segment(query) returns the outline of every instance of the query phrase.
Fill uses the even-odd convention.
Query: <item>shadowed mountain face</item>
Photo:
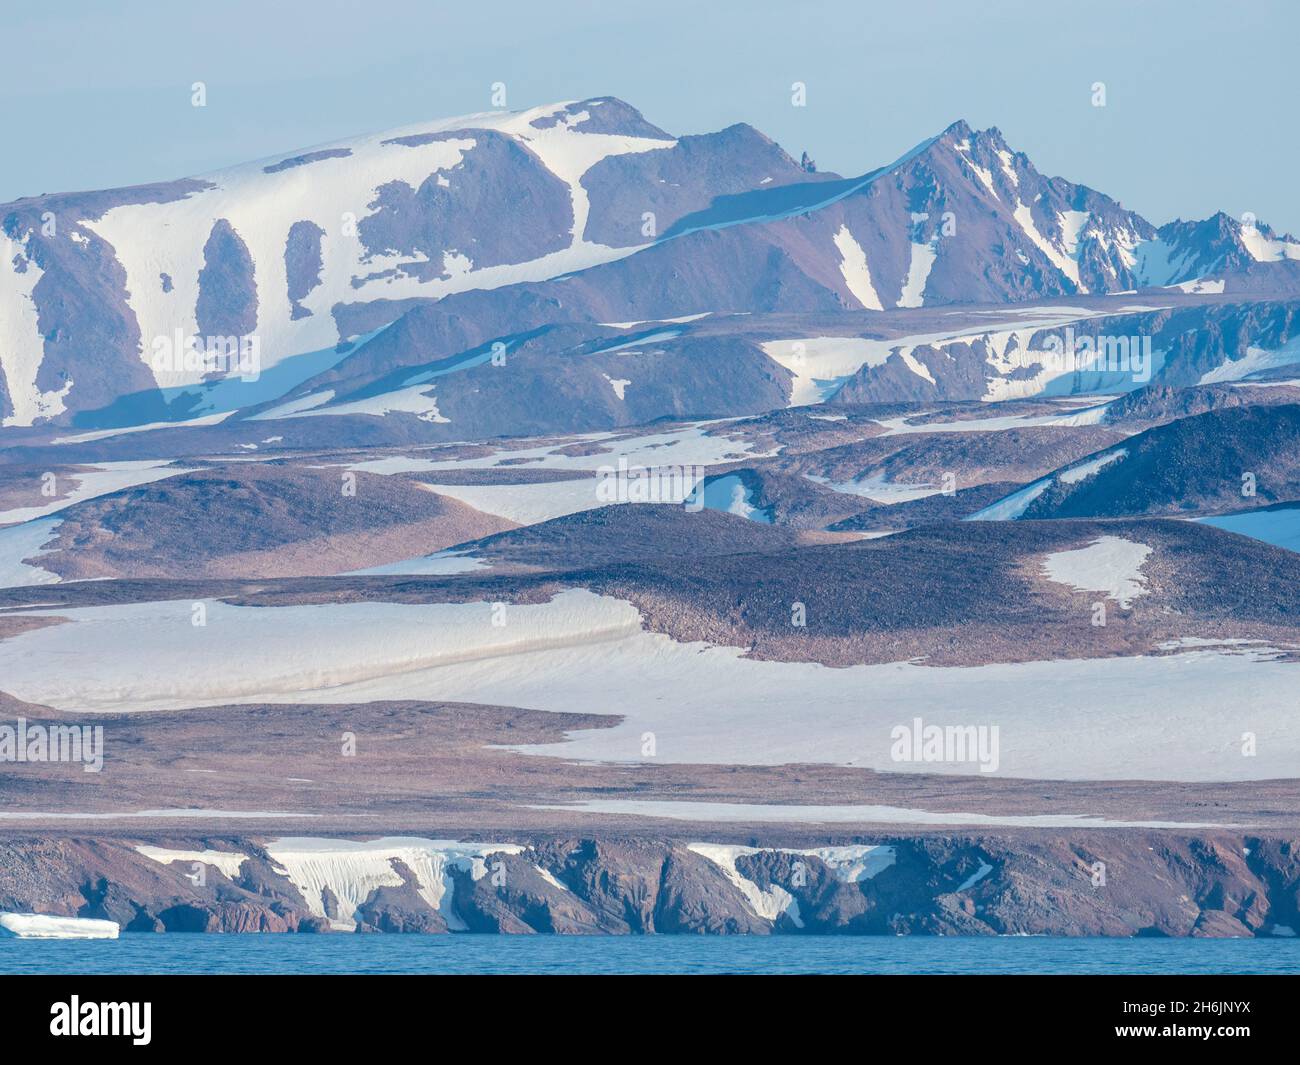
[[[1051,483],[1029,503],[1021,516],[1028,518],[1118,517],[1134,515],[1169,516],[1215,513],[1270,505],[1300,497],[1300,405],[1231,407],[1181,418],[1142,433],[1101,454],[1096,470],[1084,476],[1071,476],[1068,468],[1051,477]]]
[[[607,157],[596,164],[581,179],[593,205],[586,227],[585,239],[614,247],[640,246],[662,234],[672,234],[691,225],[691,220],[708,211],[717,201],[782,187],[834,181],[836,174],[811,175],[777,145],[751,126],[738,124],[713,134],[682,137],[671,146],[634,154]]]
[[[1236,407],[1294,403],[1300,398],[1296,386],[1280,383],[1258,387],[1229,384],[1182,388],[1166,385],[1158,385],[1128,393],[1107,406],[1103,421],[1108,426],[1129,431],[1146,428],[1214,410]]]

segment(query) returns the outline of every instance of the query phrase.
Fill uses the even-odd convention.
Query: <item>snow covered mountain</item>
[[[628,253],[584,238],[590,202],[579,179],[597,160],[675,143],[618,101],[593,100],[583,104],[458,118],[355,139],[178,182],[106,192],[35,197],[0,207],[9,247],[0,291],[6,424],[21,425],[134,397],[134,408],[166,415],[166,402],[207,378],[209,367],[189,364],[165,347],[175,335],[257,337],[262,379],[241,390],[237,405],[275,391],[286,359],[319,370],[340,358],[339,342],[375,326],[357,319],[367,313],[385,325],[398,301],[553,276]]]
[[[1175,221],[1159,228],[1155,240],[1141,246],[1137,274],[1143,284],[1149,286],[1178,286],[1187,291],[1224,292],[1227,278],[1233,278],[1233,291],[1247,291],[1256,286],[1266,290],[1277,285],[1279,274],[1293,279],[1300,276],[1300,243],[1289,236],[1278,236],[1270,227],[1251,218],[1235,219],[1220,212],[1203,221]]]
[[[44,425],[102,429],[221,418],[239,410],[349,414],[406,414],[436,426],[448,418],[429,383],[452,367],[478,366],[544,331],[720,314],[839,313],[1096,295],[1174,284],[1194,293],[1300,288],[1300,243],[1224,217],[1156,228],[1102,193],[1041,174],[995,130],[976,131],[960,121],[879,171],[851,179],[812,171],[753,128],[739,124],[713,134],[673,138],[622,101],[606,97],[527,110],[465,116],[342,141],[193,178],[117,190],[43,195],[0,206],[6,245],[0,258],[0,421],[10,429]],[[752,398],[736,405],[745,411],[789,387],[780,361],[747,347]],[[699,370],[681,364],[660,374],[677,399],[638,416],[718,408],[710,398],[693,404]],[[621,403],[616,373],[600,374]],[[557,365],[538,370],[542,379],[567,371]],[[468,432],[500,429],[461,421]]]

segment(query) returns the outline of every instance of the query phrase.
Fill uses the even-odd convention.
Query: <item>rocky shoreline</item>
[[[191,836],[144,840],[89,836],[0,838],[0,910],[117,921],[124,932],[278,932],[411,933],[1002,935],[1247,937],[1293,935],[1300,926],[1300,837],[1201,832],[1083,830],[1076,832],[865,836],[850,842],[785,846],[779,840],[720,842],[717,834],[684,838],[519,838],[502,844],[404,837],[358,840],[233,836]]]

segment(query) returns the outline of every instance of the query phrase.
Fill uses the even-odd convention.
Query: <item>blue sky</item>
[[[1289,52],[1300,28],[1300,6],[1288,0],[1091,0],[989,0],[985,3],[929,0],[805,0],[799,3],[717,0],[479,2],[228,0],[220,4],[180,4],[158,0],[65,0],[57,4],[3,5],[0,32],[6,46],[0,81],[6,159],[0,170],[0,201],[46,191],[104,187],[187,175],[360,132],[489,108],[490,84],[506,82],[510,108],[597,95],[622,96],[671,133],[703,132],[747,120],[797,155],[806,148],[823,169],[854,175],[882,164],[961,116],[980,128],[994,124],[1044,171],[1097,187],[1155,221],[1249,211],[1278,228],[1300,233],[1300,207],[1293,193],[1300,146],[1286,119],[1296,92]],[[208,107],[190,107],[190,85],[207,82]],[[790,85],[806,82],[808,106],[791,107]],[[1106,83],[1107,107],[1092,107],[1091,85]]]

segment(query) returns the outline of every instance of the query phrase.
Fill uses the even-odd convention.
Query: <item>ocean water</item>
[[[29,941],[0,938],[0,974],[173,974],[206,973],[267,974],[640,974],[745,973],[912,974],[1154,974],[1300,974],[1300,939],[1205,940],[1201,939],[1076,939],[1040,937],[970,938],[945,937],[677,936],[586,937],[467,935],[312,935],[126,934],[112,941]]]

